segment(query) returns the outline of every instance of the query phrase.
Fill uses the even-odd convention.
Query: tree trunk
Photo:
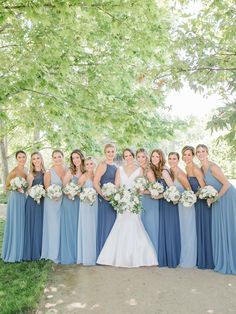
[[[1,138],[0,141],[0,154],[1,158],[2,172],[2,180],[3,186],[5,186],[6,180],[7,177],[9,172],[8,167],[7,152],[6,147],[4,142],[4,138]]]

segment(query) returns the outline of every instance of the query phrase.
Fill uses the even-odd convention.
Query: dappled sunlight
[[[137,303],[136,299],[132,298],[130,300],[126,301],[126,303],[132,306],[138,305],[137,304]]]
[[[88,306],[87,305],[86,303],[83,304],[79,302],[75,302],[77,303],[72,303],[66,306],[66,307],[68,310],[79,309],[84,309]]]

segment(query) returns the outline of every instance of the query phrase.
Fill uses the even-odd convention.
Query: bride
[[[116,220],[110,233],[97,260],[97,264],[110,265],[120,267],[130,267],[149,266],[158,265],[156,254],[155,250],[147,233],[144,228],[139,214],[137,214],[126,211],[122,214],[118,214]],[[115,182],[117,186],[124,186],[128,189],[132,188],[136,178],[143,175],[142,169],[134,164],[134,153],[129,149],[125,149],[123,152],[123,158],[125,162],[125,166],[121,167],[117,170]]]

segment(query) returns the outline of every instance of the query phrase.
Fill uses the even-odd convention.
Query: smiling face
[[[60,166],[62,165],[64,160],[63,155],[59,152],[54,152],[52,156],[53,164],[56,166]]]
[[[116,152],[115,148],[110,146],[106,148],[105,151],[105,155],[107,160],[111,162],[112,162],[115,156]]]
[[[161,159],[160,155],[156,152],[154,151],[151,156],[151,162],[154,166],[158,166]]]
[[[40,155],[38,154],[33,154],[31,158],[31,162],[34,167],[38,169],[40,169],[42,166],[42,159]]]
[[[128,164],[132,163],[134,159],[134,157],[132,153],[128,150],[125,150],[123,153],[123,158],[126,162]]]
[[[24,166],[26,162],[27,158],[25,154],[20,152],[20,153],[17,154],[16,159],[19,166]]]
[[[207,160],[208,158],[208,149],[206,147],[202,146],[199,145],[196,149],[196,155],[197,157],[201,162]]]
[[[139,152],[136,157],[137,161],[142,168],[144,168],[146,166],[147,162],[147,157],[145,153],[143,152]]]
[[[78,168],[81,164],[82,160],[81,162],[81,158],[79,154],[77,153],[73,153],[72,156],[72,161],[75,167]]]
[[[178,166],[179,160],[178,156],[175,154],[170,154],[168,157],[168,163],[172,169],[173,168],[174,168]]]
[[[185,150],[182,155],[182,158],[185,163],[188,164],[192,162],[194,157],[193,152],[190,150]]]
[[[85,170],[88,172],[92,172],[94,169],[95,165],[92,159],[89,159],[85,160]]]

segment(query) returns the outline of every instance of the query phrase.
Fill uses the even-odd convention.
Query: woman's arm
[[[177,175],[177,179],[181,184],[184,188],[186,190],[191,190],[191,186],[188,180],[186,175],[182,171]]]
[[[95,173],[93,182],[95,190],[97,191],[97,193],[101,195],[102,196],[103,196],[102,193],[100,185],[101,176],[102,177],[106,170],[106,164],[105,162],[101,162],[98,166]]]
[[[197,179],[201,188],[203,188],[206,184],[204,180],[204,177],[202,171],[196,166],[195,166],[193,171],[194,175]]]
[[[32,173],[29,173],[27,177],[28,189],[29,190],[32,186],[32,182],[33,184],[34,177]]]
[[[63,187],[64,187],[71,181],[72,175],[71,171],[69,169],[65,174],[65,176],[63,178]]]
[[[84,174],[86,173],[82,174],[78,180],[78,185],[82,187],[83,187],[86,181],[86,174]]]
[[[220,167],[215,164],[212,164],[211,166],[211,170],[212,174],[222,185],[222,186],[218,194],[219,198],[220,197],[229,189],[230,185],[229,181],[228,180],[222,171]]]
[[[51,182],[51,174],[49,170],[47,170],[44,176],[44,184],[46,191],[49,186],[50,186]]]
[[[120,169],[118,168],[116,172],[115,179],[115,184],[118,188],[120,185]]]
[[[170,175],[168,170],[166,169],[165,168],[162,172],[162,176],[168,186],[169,187],[174,185],[174,183]]]

